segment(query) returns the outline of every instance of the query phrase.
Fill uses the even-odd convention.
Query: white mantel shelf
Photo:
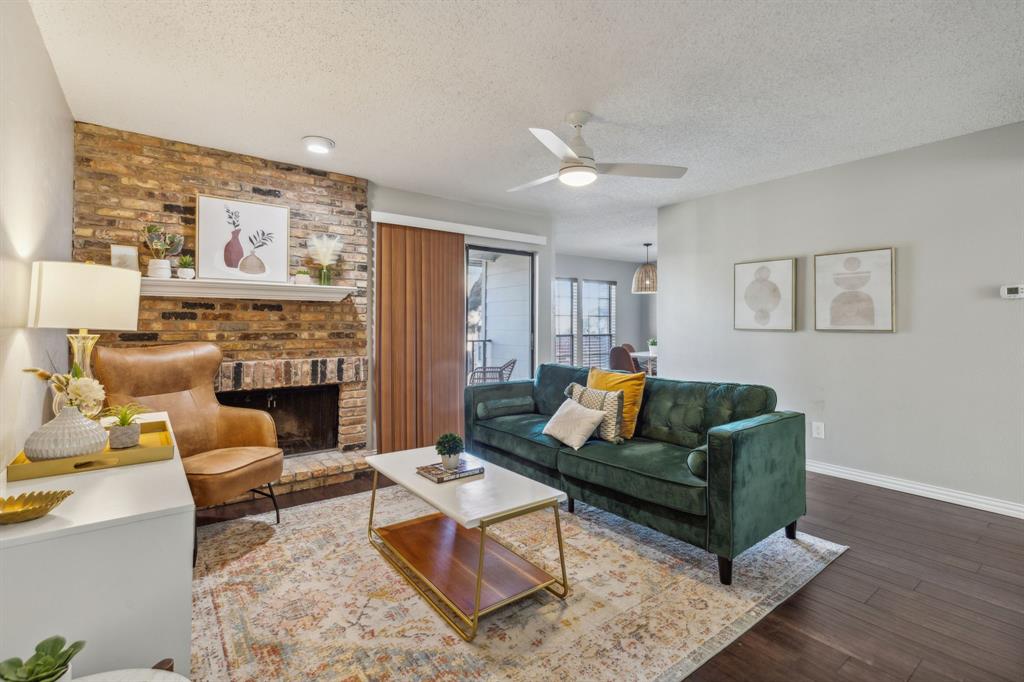
[[[358,290],[354,287],[262,282],[212,280],[191,280],[152,278],[143,276],[141,282],[141,292],[142,296],[186,298],[210,298],[272,300],[325,301],[332,302],[341,301]]]

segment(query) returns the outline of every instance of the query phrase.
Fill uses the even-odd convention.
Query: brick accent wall
[[[204,194],[288,206],[291,210],[290,236],[291,272],[311,264],[306,255],[307,240],[316,233],[341,234],[344,246],[334,272],[334,284],[358,287],[358,291],[341,303],[220,299],[190,299],[142,297],[138,332],[104,333],[99,344],[114,346],[139,346],[192,341],[211,341],[220,346],[227,360],[247,361],[292,358],[367,358],[367,285],[371,243],[366,179],[302,167],[80,122],[75,124],[75,163],[73,259],[110,263],[110,244],[137,245],[143,272],[150,257],[142,241],[146,224],[160,224],[168,231],[184,235],[184,253],[194,254],[197,194]],[[367,429],[366,384],[364,379],[343,383],[339,408],[339,441],[346,450],[365,447]]]

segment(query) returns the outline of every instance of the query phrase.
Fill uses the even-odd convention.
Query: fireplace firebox
[[[338,448],[338,427],[339,385],[332,384],[310,386],[239,391],[226,391],[217,393],[218,400],[225,405],[258,409],[269,412],[275,422],[279,445],[287,456]]]

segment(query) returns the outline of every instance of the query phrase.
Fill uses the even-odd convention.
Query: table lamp
[[[137,330],[141,277],[138,271],[88,263],[45,261],[39,261],[32,264],[28,320],[28,327],[78,329],[78,333],[66,335],[72,350],[73,361],[87,377],[92,377],[91,353],[100,335],[89,333],[88,328],[107,330]]]

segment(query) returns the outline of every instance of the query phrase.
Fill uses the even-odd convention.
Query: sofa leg
[[[575,500],[571,497],[568,497],[567,502],[567,509],[569,513],[575,513],[575,509],[574,504]]]
[[[718,563],[720,579],[721,584],[726,585],[731,585],[732,579],[732,560],[724,557],[718,556]]]
[[[194,518],[194,531],[193,554],[193,558],[192,563],[193,569],[196,565],[197,561],[198,539],[198,534],[197,527],[196,518]]]
[[[788,539],[796,539],[797,521],[794,521],[785,527],[785,534]]]

